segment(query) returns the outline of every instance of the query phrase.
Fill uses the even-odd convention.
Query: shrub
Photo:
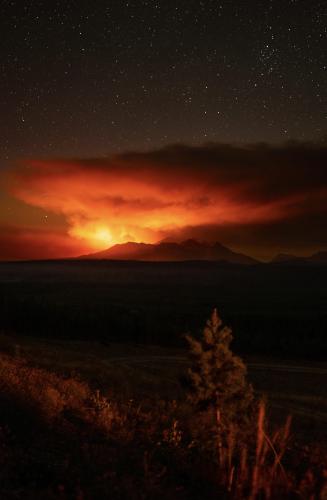
[[[246,377],[247,371],[244,362],[230,350],[230,344],[233,339],[231,329],[223,325],[215,308],[203,331],[200,339],[198,340],[189,335],[186,337],[190,347],[190,354],[192,365],[188,373],[189,400],[200,409],[214,408],[222,425],[234,423],[240,425],[247,420],[252,408],[254,399],[252,386],[248,382]]]

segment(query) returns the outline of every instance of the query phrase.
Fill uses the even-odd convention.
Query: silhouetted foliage
[[[219,412],[221,421],[229,424],[233,422],[240,424],[247,420],[254,399],[252,386],[247,382],[246,375],[247,371],[244,362],[230,350],[230,344],[233,338],[231,329],[223,324],[215,308],[205,327],[199,340],[190,336],[186,337],[190,346],[190,354],[192,361],[192,366],[189,370],[189,399],[200,408],[215,407]]]
[[[241,446],[238,438],[236,424],[223,444],[219,434],[201,423],[201,419],[207,412],[195,412],[181,401],[162,400],[157,397],[138,400],[117,399],[91,388],[89,384],[73,377],[66,377],[33,365],[25,359],[0,354],[0,464],[0,499],[24,498],[36,500],[106,498],[124,500],[167,499],[211,500],[219,498],[234,500],[255,499],[310,498],[325,499],[327,492],[325,447],[318,445],[316,450],[291,448],[289,444],[289,418],[284,426],[269,434],[265,421],[265,409],[262,404],[253,416],[252,427],[256,438]],[[206,433],[211,434],[211,440],[207,439]]]

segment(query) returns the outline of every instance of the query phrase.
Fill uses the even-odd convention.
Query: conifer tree
[[[212,407],[219,413],[222,423],[230,424],[234,423],[240,425],[248,419],[253,401],[253,387],[247,382],[246,375],[247,371],[244,362],[230,350],[230,344],[233,338],[231,329],[223,325],[215,308],[211,316],[207,322],[200,339],[197,340],[191,336],[186,337],[190,346],[190,354],[192,362],[188,378],[190,391],[189,400],[201,409]]]

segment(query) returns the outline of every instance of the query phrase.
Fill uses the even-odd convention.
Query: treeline
[[[18,296],[3,298],[0,302],[1,328],[2,333],[54,338],[127,342],[143,344],[155,344],[163,346],[180,347],[185,346],[184,335],[189,332],[196,332],[201,325],[201,319],[207,315],[210,308],[209,304],[198,305],[194,310],[185,310],[177,305],[175,310],[162,305],[150,308],[134,308],[123,305],[109,303],[105,306],[90,298],[90,303],[81,305],[74,298],[64,303],[60,302],[55,294],[42,297],[32,296],[22,298]],[[249,312],[237,312],[225,309],[225,318],[232,327],[235,333],[234,349],[241,353],[265,354],[283,357],[302,357],[319,359],[326,352],[327,342],[327,316],[322,314],[318,315],[288,315],[275,311],[271,313]]]
[[[99,262],[41,263],[0,264],[0,332],[56,338],[128,342],[178,347],[185,346],[184,334],[194,333],[201,328],[203,320],[215,306],[224,312],[224,317],[235,333],[234,349],[241,353],[260,353],[283,357],[321,358],[327,348],[327,288],[327,266],[310,268],[277,266],[239,266],[203,263],[115,263]]]

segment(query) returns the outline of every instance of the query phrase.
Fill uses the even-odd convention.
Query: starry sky
[[[58,243],[58,255],[81,251],[78,242],[66,238],[71,232],[71,217],[83,219],[82,211],[76,215],[48,203],[41,203],[21,195],[22,189],[13,188],[8,178],[16,168],[35,168],[35,162],[43,161],[43,171],[53,169],[53,160],[65,158],[101,160],[110,157],[119,158],[129,151],[161,151],[173,144],[183,144],[196,148],[208,143],[223,144],[279,144],[295,140],[305,144],[326,144],[327,2],[315,0],[261,0],[245,1],[189,0],[69,1],[2,1],[0,26],[2,37],[0,52],[1,73],[0,88],[1,137],[0,148],[0,225],[7,250],[0,255],[15,257],[23,236],[36,242],[35,232],[42,232],[39,248],[27,255],[46,256],[44,241],[51,235]],[[100,214],[101,226],[92,220],[96,233],[106,235],[108,221]],[[293,246],[279,243],[280,250]]]

